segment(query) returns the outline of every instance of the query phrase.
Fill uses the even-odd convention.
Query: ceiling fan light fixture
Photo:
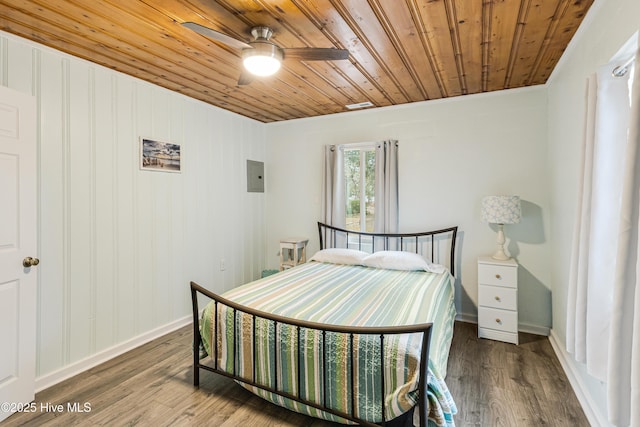
[[[268,76],[272,75],[278,71],[281,65],[280,61],[272,57],[265,56],[259,55],[256,55],[245,58],[243,62],[244,67],[251,73],[258,76]]]
[[[237,86],[247,85],[253,81],[253,76],[263,77],[272,75],[280,69],[282,61],[286,55],[288,59],[293,59],[303,61],[324,61],[345,60],[349,58],[349,51],[345,49],[307,47],[295,48],[281,48],[269,40],[274,33],[269,27],[263,26],[252,27],[251,31],[254,41],[245,42],[228,35],[193,22],[183,22],[183,26],[211,39],[225,44],[230,47],[240,49],[245,69],[241,74]]]
[[[280,68],[283,57],[282,50],[270,42],[255,42],[251,43],[254,48],[242,50],[244,68],[251,73],[258,76],[270,76],[277,72]]]

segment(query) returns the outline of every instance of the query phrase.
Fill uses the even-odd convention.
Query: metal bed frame
[[[356,374],[353,345],[355,335],[375,335],[379,337],[381,367],[385,364],[383,347],[385,342],[385,336],[403,334],[422,333],[421,354],[419,369],[418,400],[417,407],[419,411],[421,427],[427,426],[428,405],[427,401],[428,359],[432,323],[412,325],[377,327],[342,326],[310,322],[263,312],[228,300],[206,289],[192,281],[191,288],[193,319],[193,385],[199,387],[200,369],[216,373],[264,390],[355,422],[364,426],[378,426],[359,417],[356,410],[357,395],[354,378]],[[301,351],[300,328],[320,331],[322,336],[322,361],[326,365],[326,332],[342,334],[348,337],[352,350],[350,360],[351,371],[345,373],[350,380],[350,412],[344,412],[328,406],[326,400],[326,375],[322,374],[322,402],[312,401],[301,397],[300,359]],[[242,376],[238,373],[237,347],[239,343],[237,325],[238,313],[244,313],[252,317],[253,325],[253,348],[252,355],[256,354],[255,347],[256,319],[265,319],[273,324],[274,332],[273,352],[277,354],[280,343],[278,331],[279,325],[286,325],[295,328],[297,336],[297,395],[281,389],[278,383],[278,360],[275,356],[275,372],[272,384],[261,384],[256,381],[256,362],[252,362],[253,369],[250,377]],[[435,240],[450,236],[450,272],[454,271],[454,256],[457,227],[453,227],[434,231],[408,234],[388,234],[355,232],[323,224],[319,222],[318,226],[321,249],[335,246],[341,239],[350,247],[354,246],[361,249],[369,244],[371,252],[375,251],[376,241],[381,241],[383,250],[387,250],[397,244],[401,250],[413,244],[416,254],[421,247],[420,239],[428,239],[432,262],[437,251]],[[230,373],[218,365],[218,346],[214,344],[213,366],[201,363],[199,355],[202,341],[200,334],[200,313],[198,303],[198,293],[214,301],[215,318],[214,337],[218,337],[218,312],[220,304],[234,309],[233,354],[233,369]],[[382,410],[382,426],[393,425],[395,420],[387,420],[384,401],[385,397],[385,385],[384,370],[381,368]]]

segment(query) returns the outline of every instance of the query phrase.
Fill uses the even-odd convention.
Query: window
[[[358,231],[382,233],[393,233],[398,231],[398,142],[394,140],[386,141],[325,146],[322,191],[322,222],[353,231]]]
[[[344,153],[345,196],[345,223],[348,230],[374,232],[375,202],[375,146],[372,144],[353,148],[345,148]]]

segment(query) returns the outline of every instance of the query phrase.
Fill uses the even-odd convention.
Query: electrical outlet
[[[221,259],[220,262],[220,271],[224,271],[226,268],[225,260],[223,259]]]

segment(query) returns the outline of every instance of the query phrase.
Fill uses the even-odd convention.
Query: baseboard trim
[[[586,384],[581,380],[581,376],[577,371],[571,355],[566,351],[565,347],[560,341],[553,328],[549,335],[549,340],[556,355],[574,391],[591,426],[596,427],[606,427],[611,425],[606,418],[606,414],[601,414],[590,395],[586,390]]]
[[[518,331],[521,332],[545,336],[549,336],[550,332],[550,328],[537,325],[522,323],[518,323]],[[477,324],[478,319],[476,314],[462,313],[458,313],[456,316],[456,320],[464,322],[469,323]]]
[[[83,359],[61,368],[55,371],[36,378],[35,385],[36,393],[48,388],[65,380],[129,351],[146,343],[183,327],[192,322],[192,316],[189,315],[152,330],[139,335],[128,340]]]
[[[456,318],[456,320],[467,323],[470,323],[477,324],[477,315],[465,313],[457,313]]]
[[[519,323],[518,328],[519,332],[529,333],[536,335],[549,336],[550,332],[550,328],[531,324]]]

